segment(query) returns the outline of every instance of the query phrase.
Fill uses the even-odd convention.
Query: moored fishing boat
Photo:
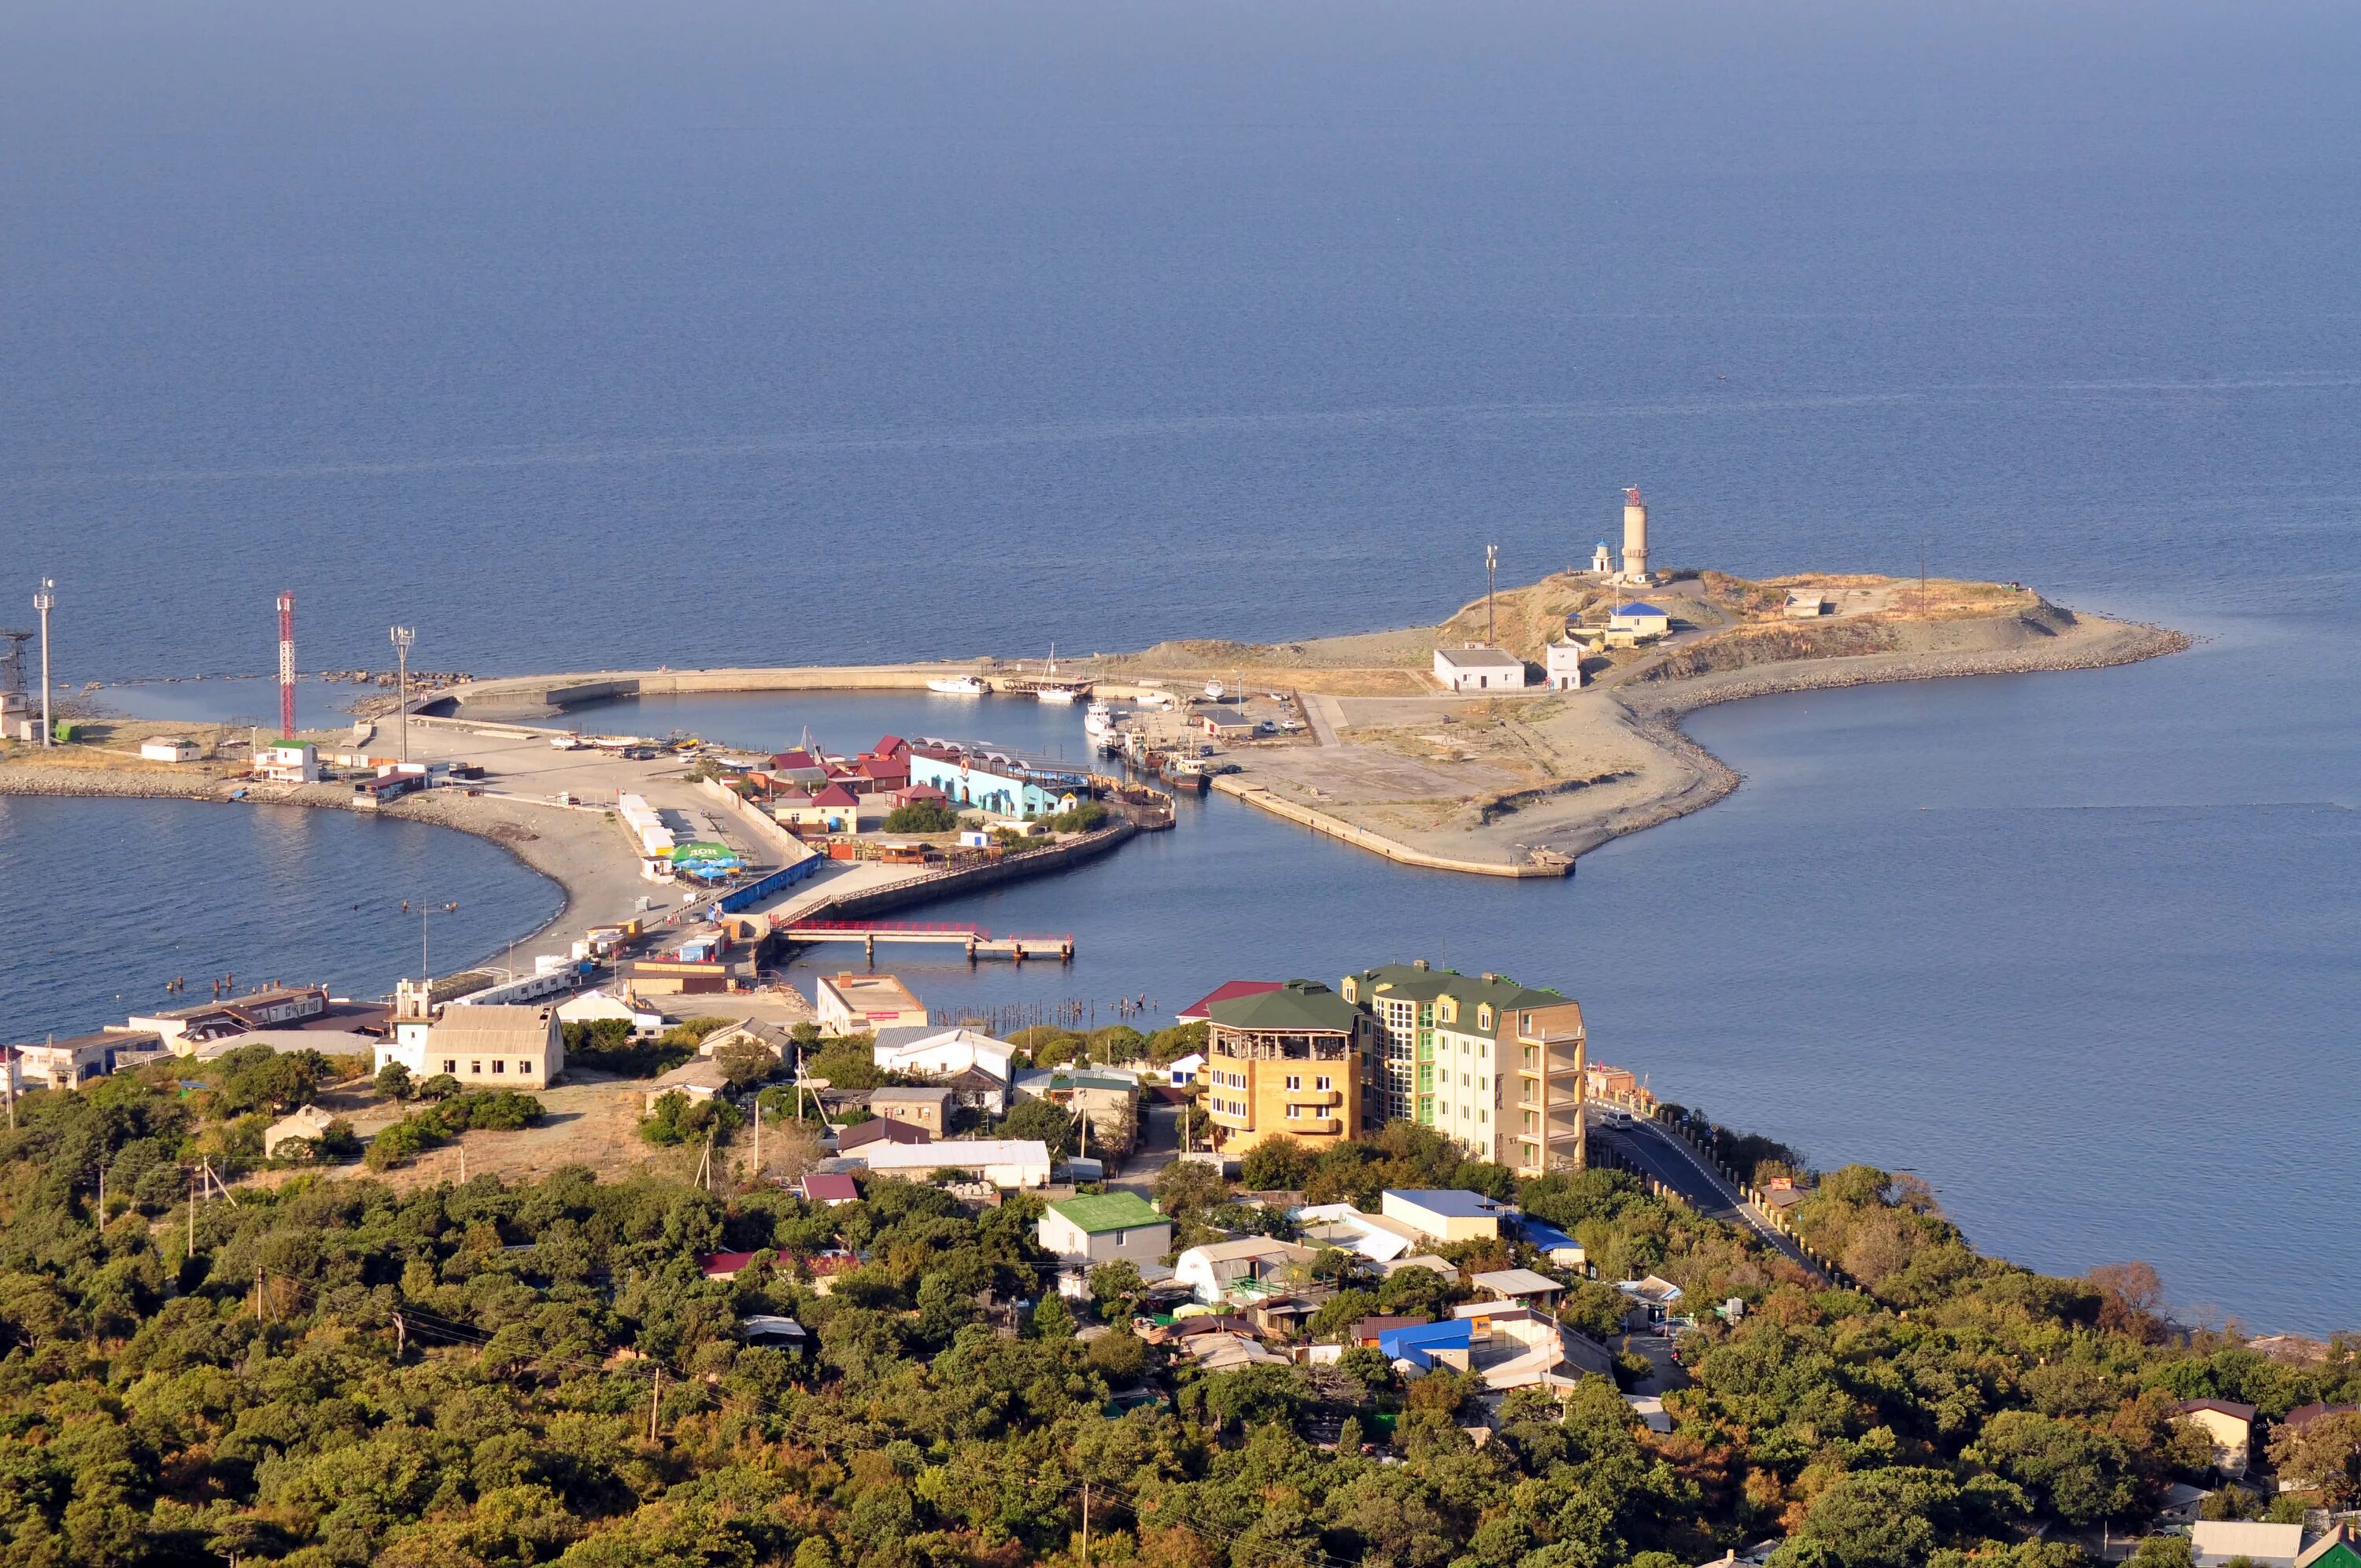
[[[972,674],[955,677],[938,677],[927,679],[928,690],[941,695],[970,696],[985,695],[989,689],[982,679]]]

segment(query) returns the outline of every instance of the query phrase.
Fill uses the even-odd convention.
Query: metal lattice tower
[[[292,740],[295,735],[295,674],[293,630],[294,595],[290,591],[281,591],[277,600],[280,636],[279,648],[279,676],[280,687],[280,732],[282,740]]]

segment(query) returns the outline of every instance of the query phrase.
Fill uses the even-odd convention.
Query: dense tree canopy
[[[1367,1563],[1405,1568],[1674,1568],[1779,1535],[1784,1568],[2074,1568],[2073,1530],[2141,1520],[2170,1478],[2202,1472],[2205,1445],[2169,1417],[2173,1400],[2201,1393],[2256,1401],[2268,1415],[2361,1392],[2352,1347],[2295,1368],[2223,1339],[2165,1330],[2094,1282],[2045,1278],[1973,1255],[1924,1192],[1873,1170],[1837,1172],[1804,1207],[1802,1223],[1828,1250],[1858,1259],[1860,1288],[1828,1289],[1742,1235],[1600,1170],[1515,1184],[1409,1127],[1310,1162],[1306,1185],[1486,1184],[1574,1232],[1615,1277],[1643,1266],[1744,1314],[1702,1321],[1687,1344],[1694,1381],[1665,1395],[1673,1432],[1649,1432],[1607,1378],[1488,1397],[1477,1378],[1442,1371],[1407,1384],[1370,1349],[1325,1366],[1261,1365],[1214,1375],[1128,1331],[1146,1289],[1128,1264],[1094,1272],[1088,1299],[1024,1310],[1055,1266],[1036,1246],[1037,1199],[972,1207],[936,1187],[865,1180],[861,1201],[822,1209],[771,1187],[725,1192],[563,1169],[537,1182],[412,1188],[309,1173],[187,1210],[185,1165],[269,1102],[268,1075],[241,1061],[197,1091],[129,1080],[27,1101],[0,1167],[0,1562],[122,1564],[267,1560],[297,1564],[790,1564],[796,1568],[993,1568],[1074,1560],[1087,1482],[1093,1563],[1170,1568]],[[1464,1277],[1341,1269],[1322,1332],[1375,1311],[1439,1311],[1469,1292]],[[2281,1464],[2331,1495],[2356,1472],[2350,1418],[2322,1417]],[[1253,1213],[1205,1167],[1174,1167],[1158,1187],[1187,1226]],[[744,1318],[789,1314],[811,1332],[803,1354],[746,1342]],[[1605,1331],[1613,1292],[1593,1284],[1571,1294],[1567,1317]],[[752,1253],[734,1280],[704,1278],[699,1253]],[[1460,1263],[1543,1260],[1484,1243]]]

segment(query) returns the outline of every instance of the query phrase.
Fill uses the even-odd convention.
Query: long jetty
[[[1021,963],[1029,958],[1052,958],[1071,963],[1076,945],[1072,934],[995,936],[972,924],[806,919],[783,923],[772,934],[782,940],[802,944],[862,942],[868,959],[873,962],[878,945],[957,945],[971,962],[986,958],[1006,958]]]

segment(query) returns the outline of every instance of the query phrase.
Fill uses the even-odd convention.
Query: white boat
[[[1037,688],[1036,696],[1044,703],[1071,704],[1079,700],[1083,696],[1085,688],[1060,685],[1045,685]]]
[[[1210,701],[1220,702],[1226,696],[1226,689],[1222,682],[1215,680],[1206,682],[1202,689],[1204,696]]]
[[[1104,701],[1093,701],[1089,705],[1084,717],[1083,725],[1086,734],[1095,738],[1111,733],[1115,727],[1115,716],[1109,706]]]
[[[1158,710],[1169,710],[1176,707],[1176,700],[1170,694],[1160,691],[1146,691],[1137,698],[1140,707]]]
[[[981,678],[973,675],[929,678],[926,684],[928,690],[937,694],[964,696],[975,696],[987,694],[988,687]]]

